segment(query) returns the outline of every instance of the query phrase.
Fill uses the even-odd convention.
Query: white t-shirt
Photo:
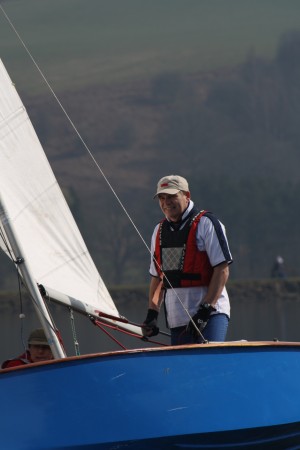
[[[196,313],[201,303],[207,292],[207,287],[194,287],[167,289],[165,299],[165,303],[167,314],[168,325],[171,328],[187,325],[190,319],[185,310],[192,316]],[[202,216],[198,224],[196,236],[197,246],[200,251],[206,251],[212,268],[227,260],[230,265],[232,258],[227,241],[225,227],[220,221],[218,221],[221,226],[221,236],[217,235],[213,222],[207,216]],[[229,299],[226,287],[224,287],[220,296],[215,306],[217,313],[226,313],[230,318],[230,306]],[[153,259],[156,237],[159,225],[155,227],[152,237],[151,244],[151,254],[150,275],[157,278],[158,274]],[[183,219],[191,210],[194,206],[194,202],[190,201],[189,205],[183,216]]]

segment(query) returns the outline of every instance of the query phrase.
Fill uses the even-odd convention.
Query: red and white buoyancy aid
[[[154,260],[159,275],[163,280],[163,284],[166,289],[180,287],[208,286],[212,277],[213,269],[211,265],[206,251],[199,251],[197,247],[196,238],[196,232],[198,224],[201,218],[207,211],[198,211],[193,209],[190,214],[188,219],[182,228],[178,230],[172,230],[169,222],[165,219],[160,222],[156,236]]]

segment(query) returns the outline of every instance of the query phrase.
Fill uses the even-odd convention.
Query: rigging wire
[[[44,317],[48,324],[58,336],[58,330],[54,323],[54,321],[47,304],[45,303],[45,307],[47,308],[49,316],[50,316],[55,328],[53,327],[52,323],[48,321],[47,317],[45,317],[42,310],[40,306],[32,296],[24,283],[19,270],[19,264],[23,262],[22,258],[18,257],[14,255],[6,237],[5,233],[2,226],[0,222],[0,238],[2,239],[4,246],[9,257],[15,268],[18,282],[18,288],[20,308],[19,318],[21,319],[21,323],[20,330],[22,346],[26,352],[27,346],[25,342],[24,333],[24,324],[23,319],[25,319],[25,315],[23,311],[23,301],[22,286],[24,287],[32,302]]]
[[[32,296],[24,283],[19,270],[19,264],[23,262],[22,258],[18,257],[14,255],[6,237],[6,236],[0,221],[0,238],[1,238],[8,255],[15,268],[17,276],[18,282],[18,287],[20,307],[20,312],[19,317],[22,321],[21,322],[21,339],[23,347],[26,352],[26,346],[24,336],[23,320],[25,317],[23,310],[23,305],[22,284],[26,289],[27,293],[29,296],[32,302],[44,317],[48,324],[56,334],[60,337],[58,331],[57,327],[55,326],[53,318],[51,314],[48,306],[45,301],[45,306],[52,321],[55,327],[53,327],[52,323],[48,321],[47,317],[45,317],[42,310],[40,306]]]
[[[21,288],[22,283],[22,279],[19,272],[17,262],[15,261],[10,247],[3,229],[1,223],[0,224],[0,238],[2,239],[4,246],[6,249],[7,253],[9,256],[9,258],[13,264],[16,274],[18,282],[18,292],[20,308],[19,317],[21,321],[20,324],[20,336],[22,344],[22,346],[25,352],[26,352],[27,348],[25,341],[24,334],[24,323],[25,315],[23,311],[23,303],[22,286]]]
[[[18,32],[16,28],[9,17],[4,10],[2,5],[0,3],[0,8],[12,29],[18,38],[31,60],[43,79],[52,94],[72,127],[94,163],[112,192],[119,204],[130,221],[132,225],[146,247],[149,252],[151,253],[150,249],[134,222],[130,215],[123,204],[101,167],[93,155],[92,151],[90,149],[78,130],[76,126],[64,107],[60,100],[41,69],[33,56],[25,43]]]
[[[9,24],[12,29],[21,43],[32,62],[40,74],[65,116],[81,142],[107,184],[125,214],[143,243],[147,250],[151,254],[151,250],[147,243],[122,202],[112,185],[106,176],[103,170],[95,158],[92,152],[81,135],[73,121],[69,115],[52,87],[27,46],[1,4],[0,3],[0,8]],[[166,279],[183,309],[192,323],[196,329],[199,337],[204,339],[202,333],[198,328],[193,320],[191,315],[183,303],[180,297],[176,291],[172,286],[168,279],[162,271]]]
[[[20,330],[21,340],[24,351],[25,353],[27,349],[27,348],[24,337],[24,323],[25,315],[23,311],[23,299],[21,286],[22,282],[22,279],[18,270],[17,269],[18,288],[19,298],[20,308],[20,312],[19,317],[21,321],[20,324]]]
[[[73,310],[70,306],[69,308],[69,312],[70,316],[71,326],[75,351],[76,356],[78,356],[80,355],[79,342],[77,338],[76,330],[75,325],[75,321],[74,317]]]

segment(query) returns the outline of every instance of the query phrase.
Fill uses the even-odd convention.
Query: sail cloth
[[[59,298],[67,304],[73,303],[80,310],[91,312],[99,310],[110,315],[119,316],[117,309],[88,251],[66,202],[21,100],[1,60],[0,61],[0,195],[17,237],[22,246],[24,259],[29,262],[35,281],[64,295]],[[3,240],[0,237],[0,246],[7,253]]]

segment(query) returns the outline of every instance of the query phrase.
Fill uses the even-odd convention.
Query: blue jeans
[[[207,324],[202,333],[204,340],[209,341],[224,342],[226,337],[229,320],[228,315],[219,313],[211,316]],[[199,343],[203,342],[202,337],[195,338],[190,334],[186,332],[186,325],[181,327],[173,328],[169,331],[171,331],[171,345],[181,345]]]

